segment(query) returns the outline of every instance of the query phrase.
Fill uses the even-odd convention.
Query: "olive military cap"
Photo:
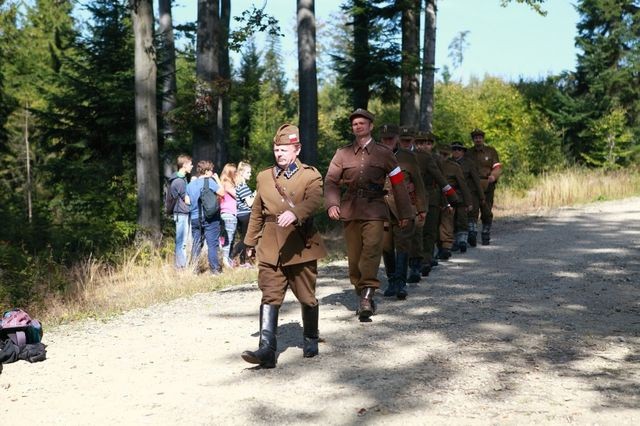
[[[455,141],[450,144],[450,149],[453,150],[461,150],[466,151],[467,149],[462,143],[458,141]]]
[[[290,124],[284,124],[279,127],[275,135],[273,140],[275,145],[287,145],[298,144],[300,143],[299,130],[297,126]]]
[[[415,142],[418,143],[428,142],[435,143],[435,137],[432,132],[422,131],[418,131],[415,136]]]
[[[399,135],[399,129],[397,125],[391,124],[385,124],[380,127],[380,137],[383,138],[389,138],[394,137]]]
[[[470,134],[472,138],[477,135],[483,136],[484,138],[485,134],[484,131],[478,128],[475,128]]]
[[[350,114],[349,119],[350,121],[354,121],[352,120],[357,117],[362,117],[367,119],[372,122],[374,121],[374,115],[365,109],[359,108]]]
[[[400,138],[414,138],[415,136],[415,131],[413,127],[409,126],[401,126],[400,129]]]

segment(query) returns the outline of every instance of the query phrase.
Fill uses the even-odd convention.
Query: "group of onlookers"
[[[207,246],[209,270],[212,274],[218,274],[223,268],[251,267],[246,258],[242,238],[246,231],[254,195],[248,185],[252,169],[248,163],[241,161],[238,166],[230,162],[224,166],[220,176],[215,172],[213,163],[205,159],[198,162],[194,176],[188,182],[188,177],[193,168],[192,158],[186,154],[177,157],[177,170],[170,179],[169,191],[176,201],[173,211],[173,219],[176,225],[175,267],[179,270],[185,270],[188,266],[187,249],[190,232],[192,239],[191,259],[190,264],[195,272],[199,271],[199,258],[205,242]],[[205,219],[202,214],[201,201],[200,197],[205,186],[218,195],[219,205],[219,213],[211,219]],[[236,234],[240,237],[239,243],[235,244]],[[221,263],[219,257],[218,248],[221,252]]]

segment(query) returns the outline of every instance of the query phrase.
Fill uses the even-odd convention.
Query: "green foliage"
[[[619,168],[625,165],[633,152],[632,146],[633,138],[632,132],[625,126],[626,116],[626,112],[620,108],[614,108],[610,113],[592,122],[589,129],[595,137],[595,142],[590,153],[584,153],[582,154],[588,164],[594,165],[609,170]]]
[[[231,50],[239,51],[243,46],[246,41],[251,39],[257,32],[266,32],[270,35],[279,37],[284,36],[281,32],[277,19],[264,12],[264,7],[259,9],[252,5],[252,9],[243,11],[241,15],[234,17],[234,20],[241,25],[239,29],[232,31],[230,35],[229,46]]]

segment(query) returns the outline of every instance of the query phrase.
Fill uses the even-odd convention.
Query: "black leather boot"
[[[397,296],[398,299],[402,300],[406,299],[407,295],[406,285],[407,283],[408,256],[408,253],[398,252],[396,255],[396,274]]]
[[[388,252],[383,250],[383,260],[385,267],[388,284],[383,294],[386,297],[391,297],[397,295],[397,290],[395,278],[396,269],[396,265],[395,252],[393,251]]]
[[[490,240],[491,224],[483,224],[481,236],[481,239],[482,245],[488,245],[490,244]]]
[[[241,356],[245,361],[254,364],[258,364],[263,368],[274,368],[276,365],[276,351],[277,347],[276,332],[278,318],[279,306],[264,304],[260,308],[260,332],[259,349],[255,351],[244,351]]]
[[[416,283],[420,282],[421,278],[421,269],[422,259],[418,257],[409,258],[409,273],[406,282],[409,283]]]
[[[468,224],[468,235],[467,239],[469,246],[474,247],[478,246],[477,245],[477,226],[475,221],[469,221]]]
[[[366,287],[360,294],[360,298],[359,307],[357,313],[361,321],[365,321],[375,313],[375,302],[373,298],[375,292],[375,288],[370,287]]]
[[[302,304],[301,307],[302,311],[303,331],[303,336],[304,340],[303,345],[303,357],[308,358],[316,356],[319,352],[318,348],[319,334],[318,326],[319,312],[319,304],[312,307]]]

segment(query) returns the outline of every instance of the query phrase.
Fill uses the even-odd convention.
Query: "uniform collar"
[[[279,176],[280,174],[284,174],[285,178],[290,179],[300,168],[301,163],[300,163],[298,159],[296,159],[293,164],[292,162],[286,169],[281,169],[278,165],[274,166],[274,175]]]
[[[374,142],[372,137],[365,143],[365,145],[361,147],[359,143],[356,141],[354,141],[354,153],[356,154],[362,149],[368,153],[370,153],[371,147]]]

